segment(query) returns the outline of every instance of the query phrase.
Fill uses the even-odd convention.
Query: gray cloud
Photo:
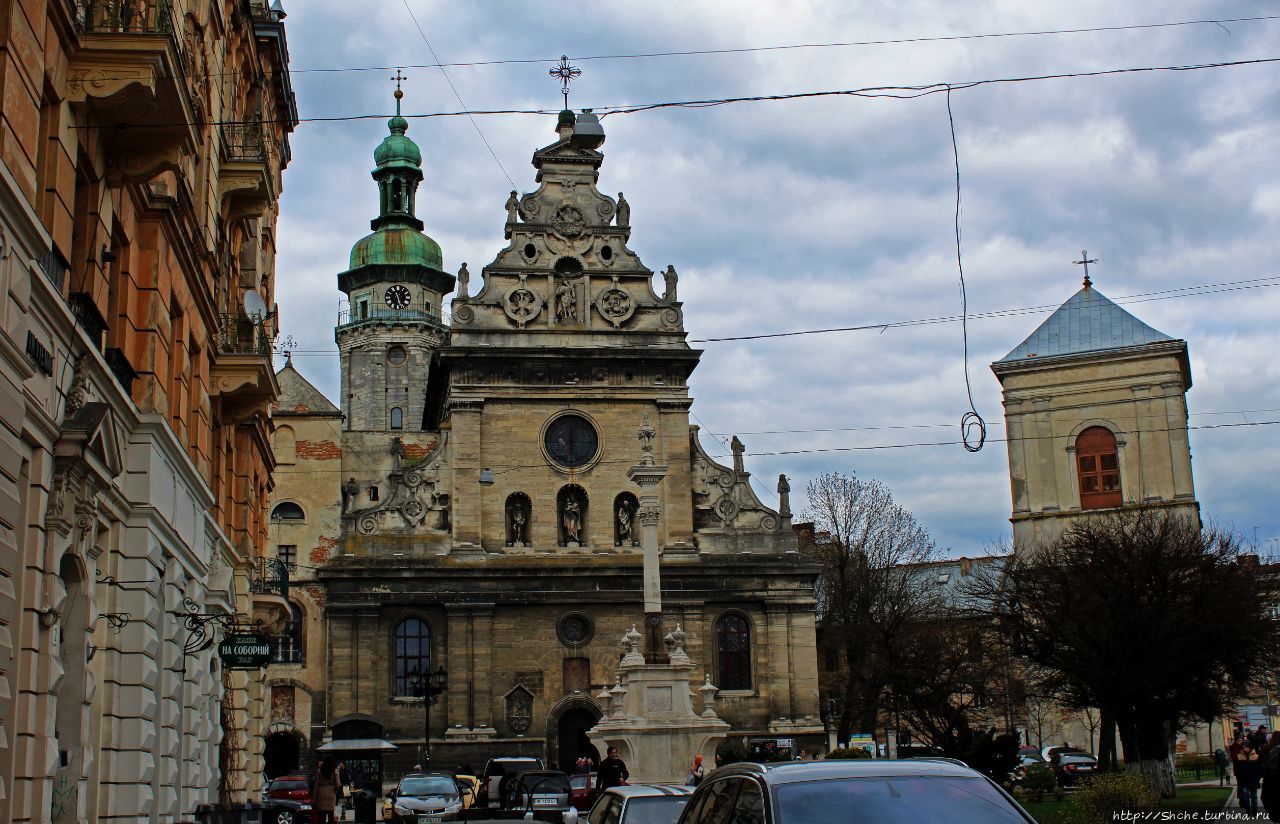
[[[953,315],[960,309],[951,232],[953,173],[944,99],[934,96],[912,101],[836,98],[610,116],[601,189],[628,193],[635,229],[631,245],[651,268],[677,266],[692,339]],[[1185,285],[1280,274],[1280,175],[1276,167],[1280,82],[1272,66],[981,87],[953,94],[963,178],[966,267],[971,311],[1061,303],[1078,287],[1080,269],[1070,264],[1083,246],[1103,261],[1093,270],[1100,289],[1112,297]],[[693,383],[696,416],[715,433],[940,424],[944,427],[742,436],[751,453],[955,440],[965,399],[958,323],[782,340],[709,344]],[[1152,7],[1140,13],[1102,2],[988,3],[974,10],[940,2],[836,4],[608,4],[571,16],[519,3],[454,4],[409,0],[443,61],[665,50],[1069,27],[1175,19],[1179,12]],[[626,61],[584,61],[571,101],[578,106],[976,79],[1137,65],[1180,64],[1271,56],[1280,24],[1269,22],[1131,32]],[[286,332],[299,340],[298,366],[332,397],[338,380],[331,333],[339,299],[335,278],[375,210],[370,153],[386,131],[382,120],[304,124],[295,137],[281,223],[278,297]],[[956,446],[759,456],[749,463],[764,488],[785,471],[798,492],[808,477],[832,468],[880,478],[952,549],[971,552],[1008,534],[1009,497],[1005,448],[996,441],[974,456]],[[1195,385],[1189,397],[1193,425],[1241,418],[1197,413],[1280,408],[1278,289],[1136,304],[1130,309],[1155,328],[1190,341]],[[476,272],[501,249],[502,206],[510,186],[465,118],[412,121],[426,163],[421,214],[452,270],[465,260]],[[287,23],[295,68],[431,62],[401,3],[294,0]],[[1280,518],[1272,502],[1280,426],[1193,431],[1197,491],[1206,513],[1266,538],[1280,535]],[[558,90],[540,64],[450,69],[452,80],[472,108],[557,107]],[[390,112],[390,72],[295,75],[303,116]],[[1002,438],[999,386],[986,367],[1033,331],[1042,314],[970,322],[970,372],[977,406]],[[521,115],[478,119],[488,142],[522,191],[534,188],[530,154],[553,139],[551,119]],[[458,106],[438,70],[412,69],[406,112],[451,111]],[[1251,3],[1199,4],[1188,17],[1253,15]],[[713,455],[728,451],[703,435]]]

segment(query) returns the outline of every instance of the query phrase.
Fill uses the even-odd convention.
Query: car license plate
[[[440,824],[442,821],[442,817],[438,815],[419,815],[417,818],[417,824]]]
[[[557,798],[553,796],[538,796],[534,795],[533,807],[559,807]]]

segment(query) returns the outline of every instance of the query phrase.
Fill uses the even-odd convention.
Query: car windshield
[[[678,818],[681,810],[688,802],[690,796],[659,796],[633,798],[627,802],[621,824],[669,824]]]
[[[571,787],[575,789],[588,789],[594,786],[596,776],[587,774],[571,775],[570,782]]]
[[[309,789],[309,783],[302,780],[286,780],[276,779],[270,786],[271,791],[296,791]]]
[[[927,821],[946,821],[955,824],[994,824],[998,822],[1026,822],[1024,818],[987,779],[944,776],[885,776],[871,778],[822,780],[784,784],[778,787],[775,798],[781,821],[809,824],[848,824],[851,810],[857,810],[860,819],[888,824]]]
[[[453,779],[441,776],[431,776],[433,777],[407,778],[400,783],[397,795],[402,796],[417,797],[447,795],[453,795],[459,793]]]
[[[490,763],[487,773],[491,777],[503,776],[510,773],[517,773],[526,770],[537,769],[541,766],[539,762],[533,759],[527,760],[495,761]]]
[[[538,794],[561,794],[568,793],[570,788],[568,779],[562,775],[549,774],[528,774],[521,776],[520,780],[524,787]]]

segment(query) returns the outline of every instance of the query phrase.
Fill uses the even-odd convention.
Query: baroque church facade
[[[717,710],[732,725],[731,744],[744,750],[758,738],[787,739],[798,749],[817,750],[824,736],[819,716],[814,597],[815,566],[798,554],[784,478],[779,478],[780,507],[770,510],[753,492],[736,437],[730,465],[707,454],[690,419],[689,378],[702,354],[687,344],[676,270],[667,266],[660,285],[631,248],[630,204],[598,191],[604,135],[593,114],[561,113],[554,142],[533,154],[537,189],[507,199],[503,247],[475,280],[465,264],[452,276],[416,214],[422,157],[398,114],[374,154],[379,213],[337,280],[351,307],[335,329],[341,364],[340,411],[288,364],[281,372],[276,442],[281,467],[272,499],[273,540],[296,565],[294,648],[310,656],[268,669],[273,694],[286,695],[291,715],[273,727],[284,755],[267,772],[329,739],[335,724],[353,720],[398,747],[386,757],[389,773],[423,761],[426,723],[433,765],[482,764],[488,756],[525,753],[565,765],[590,748],[584,732],[602,717],[596,695],[613,686],[622,634],[643,623],[641,525],[655,525],[659,536],[663,634],[681,624],[698,677],[719,687]],[[641,460],[640,428],[652,429],[653,457],[667,469],[655,506],[642,503],[627,471]],[[423,707],[422,675],[444,669],[444,685],[434,706]]]

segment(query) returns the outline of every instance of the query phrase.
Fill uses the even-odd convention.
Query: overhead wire
[[[438,57],[412,10],[407,0],[402,0],[406,10],[427,47],[459,104],[466,111],[467,107],[449,76],[444,66],[440,64]],[[468,111],[466,115],[491,156],[503,175],[514,190],[518,188],[498,157],[473,116]]]

